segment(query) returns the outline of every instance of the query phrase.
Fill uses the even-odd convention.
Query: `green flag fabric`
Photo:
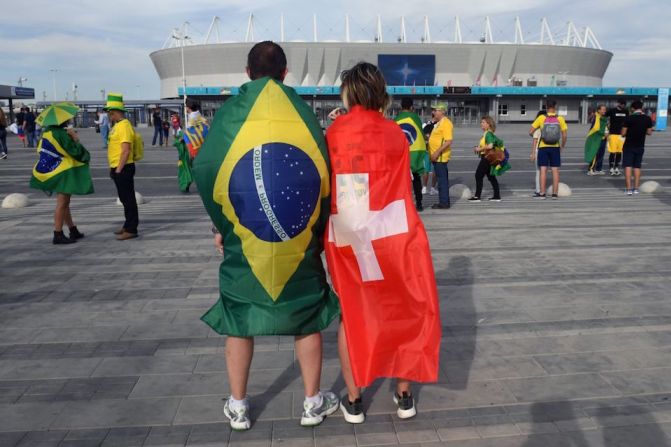
[[[592,127],[589,132],[585,142],[584,153],[584,162],[590,163],[593,161],[605,136],[607,118],[597,114]]]
[[[188,192],[190,186],[193,181],[192,170],[192,161],[186,144],[184,140],[182,132],[179,132],[175,139],[174,145],[177,149],[178,153],[178,182],[180,191],[184,192]]]
[[[211,124],[208,136],[193,163],[193,174],[206,209],[212,221],[223,236],[224,258],[219,270],[220,300],[201,318],[218,333],[237,336],[310,334],[325,329],[340,312],[337,298],[328,285],[321,258],[323,235],[330,207],[329,164],[323,133],[310,107],[290,88],[275,80],[265,77],[242,85],[239,94],[225,102]]]
[[[422,130],[421,120],[415,112],[401,111],[395,121],[399,124],[405,135],[409,145],[411,170],[413,173],[422,174],[426,172],[425,158],[428,157],[426,142]]]
[[[34,166],[30,182],[30,187],[50,193],[55,192],[66,194],[86,195],[94,192],[89,166],[90,155],[83,145],[73,140],[63,128],[56,126],[50,126],[45,129],[37,148],[39,158]]]

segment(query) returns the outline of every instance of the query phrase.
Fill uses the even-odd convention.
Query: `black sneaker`
[[[416,209],[419,213],[420,212],[424,211],[424,207],[420,204],[416,205]]]
[[[76,241],[75,239],[66,237],[62,231],[54,231],[53,240],[53,244],[58,245],[75,243]]]
[[[414,417],[416,414],[416,409],[414,405],[414,401],[413,397],[406,392],[403,392],[401,397],[395,393],[393,397],[394,403],[398,405],[397,415],[401,419],[406,419]]]
[[[552,194],[552,198],[553,200],[557,200],[558,199],[558,195],[556,194]]]
[[[475,196],[470,198],[466,201],[473,203],[477,202],[481,202],[481,199],[479,197],[475,197]]]
[[[445,204],[437,203],[431,206],[432,209],[449,209],[450,207],[450,205],[449,204]]]
[[[537,198],[541,196],[542,195],[538,192],[534,192],[533,196],[531,197],[536,198]]]
[[[361,398],[357,398],[354,402],[350,402],[346,394],[340,401],[340,408],[343,414],[345,421],[349,423],[355,424],[359,424],[363,423],[365,419],[365,415],[363,411],[363,406]]]
[[[488,198],[488,201],[493,202],[501,202],[501,198],[495,197],[491,197],[493,198]]]
[[[540,194],[540,193],[537,195],[532,196],[536,199],[540,199],[542,200],[546,199],[546,194]]]

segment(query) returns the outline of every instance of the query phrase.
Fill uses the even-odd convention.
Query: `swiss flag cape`
[[[441,333],[436,282],[427,235],[414,206],[411,193],[408,143],[399,126],[393,121],[385,119],[381,113],[356,106],[349,113],[338,118],[327,131],[326,136],[332,171],[331,215],[325,238],[326,256],[335,291],[339,296],[354,378],[357,386],[367,386],[379,377],[396,377],[418,382],[436,382],[438,375],[438,362]]]

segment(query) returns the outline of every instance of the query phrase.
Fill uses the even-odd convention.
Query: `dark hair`
[[[546,109],[555,108],[557,103],[556,102],[556,101],[552,99],[548,99],[547,101],[546,99]]]
[[[541,110],[537,112],[536,118],[538,118],[539,116],[543,116],[547,115],[547,114],[546,110]]]
[[[271,41],[263,41],[254,45],[248,54],[247,67],[249,71],[249,75],[252,80],[267,76],[277,80],[281,81],[287,66],[287,61],[286,56],[282,48],[277,44]]]
[[[390,99],[386,91],[386,83],[383,75],[376,65],[365,62],[360,62],[350,69],[346,70],[341,73],[341,94],[345,96],[349,107],[360,105],[366,109],[375,110],[383,110],[388,106]]]
[[[639,100],[634,100],[631,105],[632,109],[637,110],[642,109],[643,107],[643,102]]]
[[[413,99],[409,97],[403,97],[401,100],[401,105],[402,109],[410,109],[413,107],[414,103]]]
[[[191,98],[187,98],[186,103],[186,107],[192,110],[193,111],[200,111],[200,105],[199,101],[195,100]]]
[[[626,101],[622,98],[621,98],[617,100],[617,104],[624,106],[626,106]]]

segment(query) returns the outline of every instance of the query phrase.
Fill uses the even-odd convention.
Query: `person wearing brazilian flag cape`
[[[193,163],[193,174],[204,205],[223,242],[223,259],[219,271],[220,298],[201,319],[220,334],[226,334],[226,361],[231,394],[224,404],[224,413],[234,430],[245,430],[251,427],[247,384],[254,346],[254,336],[295,335],[295,349],[302,375],[305,394],[301,424],[305,426],[317,425],[338,409],[339,399],[333,392],[319,391],[322,357],[321,333],[339,314],[338,300],[328,285],[320,255],[323,250],[322,238],[328,216],[330,197],[328,156],[322,131],[312,110],[293,90],[281,83],[288,72],[285,53],[279,45],[266,41],[255,45],[248,54],[247,71],[251,81],[241,86],[239,94],[225,102],[213,119],[208,136]]]
[[[66,129],[69,120],[77,114],[79,108],[72,103],[56,103],[44,110],[35,121],[45,130],[37,148],[39,158],[33,168],[30,183],[31,188],[43,190],[50,195],[57,192],[56,206],[54,217],[54,227],[53,244],[68,244],[73,243],[85,236],[77,228],[73,220],[70,208],[71,195],[88,195],[94,192],[89,166],[90,154],[80,142],[78,135],[74,129]],[[69,228],[69,237],[65,236],[63,230],[64,222]]]
[[[415,200],[416,209],[420,212],[424,210],[422,203],[422,182],[421,177],[426,171],[425,167],[428,160],[428,154],[420,117],[413,110],[413,100],[409,97],[404,97],[401,101],[401,106],[402,110],[395,119],[401,128],[408,141],[410,153],[410,166],[413,178],[412,184]]]
[[[605,105],[599,105],[593,119],[592,124],[585,142],[584,151],[584,161],[589,164],[587,174],[591,176],[598,175],[603,175],[602,166],[607,140],[608,126],[607,109]]]

